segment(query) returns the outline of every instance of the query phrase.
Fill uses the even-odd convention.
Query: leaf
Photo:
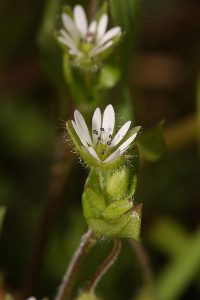
[[[166,145],[164,137],[163,126],[161,123],[156,126],[146,131],[138,136],[135,141],[142,156],[148,160],[153,161],[160,159],[166,152]]]
[[[200,263],[200,231],[197,231],[197,233],[189,239],[187,243],[181,248],[178,254],[174,260],[170,263],[160,275],[157,284],[157,289],[158,299],[163,300],[173,300],[180,299],[180,297],[183,292],[197,273],[199,271]]]

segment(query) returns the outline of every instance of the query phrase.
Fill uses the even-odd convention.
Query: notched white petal
[[[109,41],[109,42],[101,46],[98,46],[92,49],[89,54],[90,57],[93,57],[101,53],[113,45],[113,41]]]
[[[74,49],[70,49],[69,52],[69,54],[76,56],[83,57],[83,53],[79,51]]]
[[[93,157],[94,158],[98,161],[100,161],[100,159],[97,154],[95,150],[91,147],[88,147],[88,151]]]
[[[58,39],[58,41],[67,47],[71,49],[75,50],[75,49],[74,45],[69,42],[69,39],[68,41],[65,37],[61,36],[60,36],[56,39]]]
[[[85,137],[82,131],[78,125],[77,127],[77,125],[72,119],[71,123],[72,121],[72,125],[81,142],[86,148],[88,147],[87,143],[85,139]]]
[[[88,24],[87,19],[84,8],[80,5],[76,5],[74,8],[73,14],[74,12],[74,17],[75,23],[77,27],[83,38],[85,38],[88,28]]]
[[[102,15],[99,21],[97,31],[97,41],[99,41],[103,36],[106,30],[108,22],[108,17],[105,13],[104,15]]]
[[[121,28],[119,27],[115,27],[113,28],[106,32],[106,33],[99,42],[99,45],[103,45],[104,44],[108,41],[112,39],[116,36],[121,32]]]
[[[118,149],[112,153],[108,158],[103,161],[103,163],[108,163],[113,161],[120,157],[121,153],[119,149]]]
[[[93,20],[95,21],[92,21],[90,25],[89,24],[89,28],[88,31],[93,34],[96,32],[97,26],[97,21]]]
[[[121,145],[120,146],[118,149],[123,152],[125,152],[133,141],[137,135],[137,133],[135,133],[130,137]]]
[[[96,108],[96,109],[93,115],[92,122],[92,127],[93,141],[94,145],[97,143],[98,137],[100,134],[101,123],[102,121],[101,112],[99,108]]]
[[[111,147],[115,147],[124,137],[128,131],[130,127],[131,123],[131,121],[127,121],[119,130],[113,139],[111,145]]]
[[[92,144],[91,136],[90,136],[88,128],[86,123],[81,113],[77,110],[75,110],[74,115],[75,120],[76,124],[80,126],[81,127],[84,134],[86,140],[89,145],[93,145]]]
[[[69,47],[75,50],[76,48],[77,50],[76,44],[75,42],[65,30],[61,29],[60,31],[62,38],[63,36],[65,40],[69,45]]]
[[[66,14],[67,13],[62,13],[62,20],[66,30],[68,31],[71,36],[74,40],[78,41],[80,37],[80,34],[74,22],[71,17]]]
[[[115,124],[115,113],[112,105],[111,104],[109,105],[105,108],[103,115],[102,126],[102,128],[110,134],[112,134],[114,130]]]

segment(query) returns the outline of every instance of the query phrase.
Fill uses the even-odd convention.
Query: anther
[[[92,130],[92,132],[96,135],[98,135],[98,131],[96,130]]]
[[[109,136],[110,140],[112,137],[111,133]]]
[[[109,141],[108,140],[107,145],[111,145],[111,141]]]
[[[99,142],[101,139],[101,137],[98,137]]]
[[[102,156],[103,155],[107,152],[106,151],[104,148],[101,152]]]
[[[105,129],[101,127],[100,130],[102,131],[106,130]]]

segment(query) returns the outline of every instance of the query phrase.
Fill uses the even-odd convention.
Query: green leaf
[[[189,239],[187,243],[181,248],[177,256],[173,260],[165,269],[160,275],[157,284],[157,289],[158,299],[163,300],[173,300],[180,299],[180,297],[183,292],[197,273],[199,271],[200,263],[200,231],[197,231],[197,233]]]
[[[166,152],[166,145],[164,137],[163,125],[161,123],[156,126],[146,131],[138,136],[135,141],[142,156],[148,160],[153,161],[160,159]]]

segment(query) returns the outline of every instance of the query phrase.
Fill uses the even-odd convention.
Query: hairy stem
[[[110,253],[102,263],[96,271],[89,283],[87,289],[90,291],[94,291],[99,282],[103,276],[115,262],[120,252],[121,248],[121,242],[119,239],[115,239],[114,242],[113,247]]]
[[[84,259],[93,245],[95,244],[95,240],[91,229],[88,229],[88,230],[82,237],[79,245],[76,251],[73,256],[64,276],[61,284],[58,290],[58,292],[55,298],[55,300],[65,300],[70,299],[72,291],[73,288],[75,283],[82,263]]]

